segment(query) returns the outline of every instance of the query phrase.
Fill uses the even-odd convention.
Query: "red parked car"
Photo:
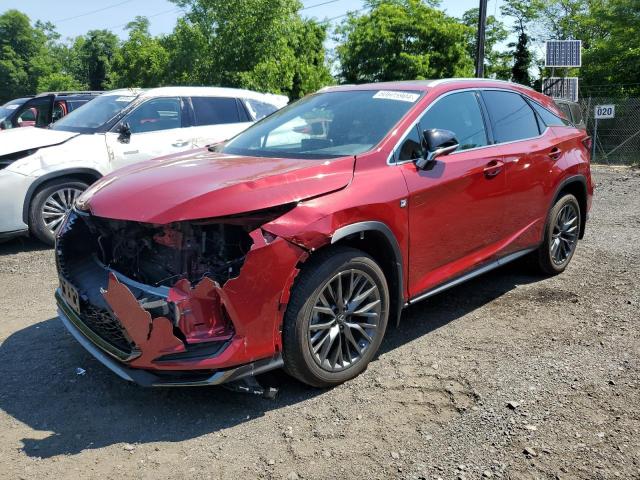
[[[589,161],[589,137],[568,122],[550,98],[517,84],[488,80],[454,79],[343,86],[324,89],[276,112],[224,144],[138,164],[104,177],[86,191],[58,233],[56,253],[61,285],[56,295],[63,323],[84,347],[122,378],[144,385],[199,385],[231,382],[282,366],[295,377],[317,388],[339,384],[361,373],[377,352],[389,323],[398,321],[403,308],[521,256],[530,255],[544,273],[554,275],[566,269],[584,232],[593,192]]]

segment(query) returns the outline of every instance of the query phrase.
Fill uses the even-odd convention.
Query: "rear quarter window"
[[[492,123],[494,136],[496,143],[503,143],[537,137],[540,133],[537,120],[533,110],[520,94],[512,92],[488,90],[481,92],[485,102]]]
[[[574,124],[578,124],[582,123],[582,113],[579,105],[577,104],[572,104],[570,105],[571,117],[572,119]]]
[[[549,126],[563,126],[570,125],[570,123],[533,101],[530,101],[531,104],[536,112],[542,120],[544,125]]]
[[[247,120],[243,117],[241,117],[240,106],[235,98],[221,97],[191,97],[195,118],[195,126],[201,126],[222,124],[239,123]]]

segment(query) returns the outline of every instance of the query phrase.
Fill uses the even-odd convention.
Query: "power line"
[[[177,13],[177,12],[182,10],[182,8],[173,8],[168,10],[166,10],[152,15],[144,16],[148,19],[152,18],[169,13]],[[132,22],[130,21],[124,23],[109,27],[105,28],[108,30],[125,27],[127,25]]]
[[[312,5],[306,6],[305,6],[298,11],[302,11],[310,9],[321,6],[330,4],[335,3],[340,0],[331,0]]]
[[[65,18],[58,20],[56,20],[52,23],[59,23],[79,18],[87,16],[113,8],[132,2],[134,0],[124,0],[124,1],[114,4],[98,9],[87,12],[77,15],[70,17]]]
[[[344,14],[329,18],[319,22],[317,23],[321,24],[330,23],[336,20],[347,16],[351,14],[358,14],[368,9],[366,8],[361,8],[361,9],[353,11],[348,12]]]

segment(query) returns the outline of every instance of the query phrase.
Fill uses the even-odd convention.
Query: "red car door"
[[[478,93],[473,91],[447,93],[429,105],[416,127],[409,132],[398,148],[395,159],[402,169],[409,191],[408,205],[409,211],[409,295],[413,297],[458,275],[491,258],[499,248],[506,234],[503,217],[507,187],[503,164],[498,147],[491,146]],[[420,152],[420,132],[432,128],[446,129],[454,132],[460,146],[458,150],[446,156],[439,157],[424,170],[418,169],[413,160]]]
[[[481,93],[492,124],[492,131],[496,142],[500,144],[509,190],[509,200],[505,205],[505,225],[508,229],[509,244],[505,246],[504,255],[538,245],[542,236],[553,188],[557,183],[557,176],[561,173],[556,164],[562,153],[556,145],[557,140],[552,130],[547,128],[542,118],[534,113],[533,104],[528,101],[519,93],[499,90],[486,90]]]

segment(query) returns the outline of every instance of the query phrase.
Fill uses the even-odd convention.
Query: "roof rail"
[[[498,79],[484,78],[466,77],[454,78],[450,78],[434,80],[432,82],[432,87],[440,84],[448,83],[460,81],[490,82],[497,83],[503,83],[511,85],[515,85],[524,88],[534,91],[534,89],[528,86],[520,84],[516,82]]]
[[[42,97],[52,95],[60,96],[73,95],[99,95],[105,92],[103,91],[62,91],[60,92],[43,92],[34,96],[37,97]]]

